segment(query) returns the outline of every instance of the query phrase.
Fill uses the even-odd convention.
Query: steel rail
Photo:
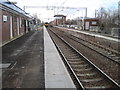
[[[90,64],[98,71],[99,71],[100,74],[104,76],[118,88],[120,88],[120,85],[116,82],[110,77],[100,69],[88,59],[76,49],[72,46],[66,41],[64,39],[54,32],[50,30],[52,32],[65,43],[71,48],[75,51],[81,56],[88,62],[90,63],[88,64]],[[60,52],[61,54],[61,56],[62,54],[64,58],[67,63],[68,63],[67,59],[65,57],[57,44],[55,43],[55,44]],[[82,84],[81,81],[78,79],[75,73],[71,67],[69,64],[68,67],[69,65],[71,70],[72,69],[71,72],[72,70],[75,75],[77,79],[78,80],[80,81],[77,81],[81,84],[79,85],[82,85],[81,87],[83,88],[83,86]],[[55,40],[53,41],[55,42]],[[53,39],[53,38],[52,37],[52,39]],[[85,88],[84,87],[84,89],[85,89]]]

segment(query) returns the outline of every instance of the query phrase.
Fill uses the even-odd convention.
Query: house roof
[[[24,16],[29,16],[25,14],[27,13],[26,12],[14,4],[7,0],[0,0],[0,4],[1,4],[13,10],[18,11],[16,12],[26,15]]]

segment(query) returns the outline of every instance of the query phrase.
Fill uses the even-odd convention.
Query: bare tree
[[[112,9],[107,9],[103,7],[102,7],[98,10],[98,14],[97,18],[99,19],[100,25],[99,23],[101,31],[105,33],[110,33],[112,28],[114,27],[118,27],[118,10]]]

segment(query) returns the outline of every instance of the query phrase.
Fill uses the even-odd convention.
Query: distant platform
[[[120,40],[119,39],[106,36],[99,34],[91,32],[84,31],[82,30],[83,31],[79,30],[71,29],[69,28],[59,27],[57,28],[61,28],[66,29],[71,31],[78,32],[80,33],[89,35],[101,38],[114,41],[116,42],[120,42]]]

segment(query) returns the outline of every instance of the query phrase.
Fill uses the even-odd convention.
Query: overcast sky
[[[120,0],[8,0],[11,1],[16,1],[17,3],[16,5],[23,9],[23,6],[54,6],[69,7],[86,7],[87,9],[87,16],[90,17],[94,17],[95,13],[95,9],[100,9],[98,8],[103,7],[111,9],[118,9],[118,3]],[[51,20],[53,18],[54,14],[54,11],[56,15],[57,11],[58,10],[53,11],[55,10],[49,10],[46,8],[42,9],[44,8],[36,8],[38,9],[32,8],[27,8],[26,11],[27,12],[31,14],[32,15],[36,13],[37,13],[38,16],[43,19],[47,21],[47,20]],[[58,14],[62,14],[66,15],[70,18],[83,17],[85,13],[84,10],[79,10],[79,11],[71,9],[66,9],[68,10],[63,9],[59,9],[58,12]]]

